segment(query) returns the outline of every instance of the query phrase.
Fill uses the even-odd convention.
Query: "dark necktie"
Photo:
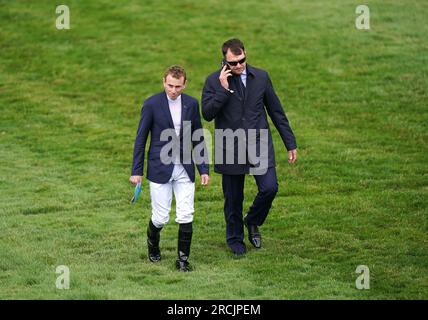
[[[245,95],[246,87],[242,80],[241,76],[239,76],[240,83],[244,93]]]
[[[236,76],[234,76],[236,85],[238,89],[240,95],[243,99],[245,96],[245,87],[240,76],[238,75]]]

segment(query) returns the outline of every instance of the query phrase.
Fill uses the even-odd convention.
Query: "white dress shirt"
[[[242,72],[240,76],[243,83],[246,88],[246,84],[247,74],[246,67],[243,72]]]
[[[175,130],[178,137],[180,135],[181,125],[181,95],[174,100],[170,99],[167,95],[169,107]]]

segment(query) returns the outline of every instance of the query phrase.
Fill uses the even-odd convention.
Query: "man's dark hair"
[[[223,57],[224,55],[225,57],[228,50],[229,49],[235,55],[239,55],[245,50],[244,45],[239,39],[235,38],[227,40],[223,45],[222,48]]]

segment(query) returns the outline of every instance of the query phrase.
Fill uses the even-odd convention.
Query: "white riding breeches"
[[[190,179],[182,164],[175,164],[170,180],[164,184],[155,183],[150,181],[150,189],[152,212],[151,220],[156,227],[160,228],[169,222],[169,214],[171,210],[172,197],[172,193],[174,193],[176,204],[176,217],[175,221],[180,224],[185,223],[189,223],[193,221],[195,184]]]

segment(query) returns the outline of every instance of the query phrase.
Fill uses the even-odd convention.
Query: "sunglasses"
[[[246,60],[246,57],[242,58],[241,60],[237,61],[230,62],[228,60],[227,63],[228,64],[231,66],[237,66],[238,63],[242,65]]]

